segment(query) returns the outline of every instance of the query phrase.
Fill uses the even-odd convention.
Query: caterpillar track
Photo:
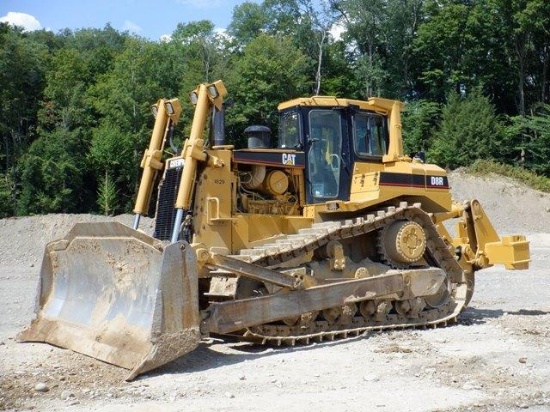
[[[265,324],[247,328],[242,335],[242,339],[264,344],[289,345],[357,336],[369,330],[416,327],[434,327],[453,322],[467,304],[467,296],[471,294],[462,269],[448,246],[440,236],[429,215],[420,208],[420,204],[410,205],[402,201],[397,207],[390,207],[365,216],[347,220],[316,223],[309,229],[304,229],[293,235],[286,236],[273,243],[245,250],[232,257],[272,269],[281,268],[293,260],[302,259],[308,254],[326,246],[331,242],[357,238],[366,234],[381,230],[398,221],[407,221],[417,223],[426,235],[426,248],[424,258],[429,264],[414,270],[422,271],[434,267],[441,268],[446,273],[449,284],[448,291],[444,291],[434,300],[413,302],[394,300],[365,300],[357,304],[348,304],[341,307],[328,308],[318,313],[304,313],[300,318]],[[385,248],[379,244],[378,249],[382,254]],[[403,265],[398,269],[406,269]]]

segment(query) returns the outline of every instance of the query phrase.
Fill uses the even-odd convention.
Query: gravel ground
[[[0,410],[99,411],[305,411],[397,411],[550,411],[550,303],[548,299],[550,242],[550,196],[528,189],[509,180],[493,177],[477,178],[458,171],[450,175],[455,199],[478,198],[499,232],[527,234],[531,244],[532,262],[530,270],[514,272],[495,267],[480,272],[476,279],[476,292],[469,308],[460,316],[459,323],[445,328],[370,333],[357,338],[290,348],[261,347],[235,341],[208,340],[193,352],[131,383],[123,382],[126,371],[78,354],[44,344],[16,343],[14,337],[32,319],[35,290],[44,246],[47,241],[63,236],[75,222],[106,219],[89,215],[50,215],[0,220],[0,352]],[[115,218],[131,226],[132,217],[125,215]],[[149,230],[152,222],[144,218],[142,228]]]

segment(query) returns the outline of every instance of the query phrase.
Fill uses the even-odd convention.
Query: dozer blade
[[[17,338],[22,341],[41,341],[72,350],[130,370],[127,380],[171,361],[194,349],[200,341],[197,274],[195,253],[186,243],[180,242],[165,246],[151,237],[118,223],[83,223],[75,225],[64,239],[48,243],[42,264],[35,310],[36,316],[29,327],[20,333]]]

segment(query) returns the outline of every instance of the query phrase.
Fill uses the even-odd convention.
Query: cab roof
[[[298,106],[315,107],[343,107],[354,106],[366,110],[382,112],[389,114],[396,103],[400,111],[402,111],[404,106],[402,102],[395,100],[380,98],[371,98],[367,101],[358,100],[352,99],[338,98],[334,96],[314,96],[307,98],[298,98],[283,102],[278,105],[278,109],[279,111]]]

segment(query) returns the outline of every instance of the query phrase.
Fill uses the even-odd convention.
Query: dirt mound
[[[531,232],[550,232],[550,194],[531,189],[515,180],[492,174],[485,177],[473,176],[460,169],[449,174],[451,189],[454,199],[458,201],[473,199],[478,199],[489,216],[498,233],[518,233],[523,234]]]
[[[0,265],[18,264],[33,265],[40,264],[45,245],[50,241],[61,238],[66,235],[76,222],[94,222],[117,221],[129,226],[133,226],[133,215],[128,214],[110,217],[88,214],[50,214],[45,215],[0,219],[0,248],[3,252],[0,256]],[[147,233],[153,232],[153,219],[142,218],[139,227]]]

